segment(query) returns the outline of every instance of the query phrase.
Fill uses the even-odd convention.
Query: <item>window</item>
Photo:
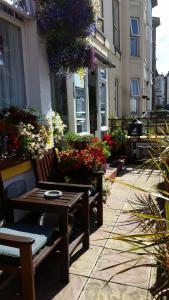
[[[101,30],[103,33],[104,29],[104,15],[103,0],[92,0],[94,8],[94,11],[96,15],[96,25],[97,29]]]
[[[77,129],[77,133],[87,132],[87,108],[86,99],[85,80],[85,75],[83,79],[77,72],[74,76],[75,91],[75,95],[76,111],[76,122],[77,126],[76,131]]]
[[[103,68],[100,68],[100,95],[101,105],[100,103],[101,107],[101,127],[107,126],[107,70]]]
[[[131,96],[134,97],[139,97],[140,96],[140,92],[139,81],[138,79],[131,79]]]
[[[130,85],[131,91],[131,95],[130,110],[131,114],[137,114],[138,108],[138,99],[140,95],[140,92],[139,79],[131,79],[131,87]]]
[[[115,109],[116,117],[118,117],[118,102],[119,98],[118,100],[119,94],[119,83],[117,78],[116,77],[114,84],[115,84],[114,88],[115,88],[114,94],[115,92],[114,97],[114,105]]]
[[[1,19],[0,20],[0,108],[6,107],[12,105],[20,107],[26,107],[26,99],[25,84],[23,62],[22,49],[21,36],[21,32],[20,28],[9,23]]]
[[[58,76],[53,72],[50,74],[51,84],[51,89],[52,105],[52,109],[60,114],[61,117],[65,125],[66,123],[67,127],[68,129],[68,114],[67,95],[67,90],[66,81],[66,77],[62,77]]]
[[[139,20],[136,18],[130,18],[130,46],[131,56],[136,57],[140,56],[139,55],[139,39],[140,33],[139,24]]]
[[[115,47],[116,50],[120,50],[120,33],[119,16],[119,4],[118,0],[113,0],[113,43]]]

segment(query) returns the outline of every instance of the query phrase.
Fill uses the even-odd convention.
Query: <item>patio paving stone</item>
[[[89,250],[88,250],[83,254],[76,260],[71,264],[70,269],[70,273],[73,274],[85,276],[89,276],[96,263],[97,260],[103,248],[95,246],[90,246]]]
[[[90,235],[90,244],[96,246],[104,247],[107,241],[107,239],[110,235],[111,232],[113,228],[113,225],[104,225],[102,226],[97,230]]]
[[[142,300],[146,300],[147,298],[147,291],[143,289],[140,289],[130,286],[121,285],[109,282],[111,283],[104,285],[107,284],[103,281],[99,280],[90,279],[87,284],[79,299],[80,300],[131,300],[138,300],[138,299]]]

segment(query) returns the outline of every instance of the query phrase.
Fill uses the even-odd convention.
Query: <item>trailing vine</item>
[[[37,10],[37,20],[42,32],[46,36],[48,59],[49,65],[51,70],[57,73],[75,72],[81,67],[88,67],[90,63],[92,51],[86,39],[95,29],[94,19],[95,19],[93,8],[91,0],[42,0],[38,3]]]

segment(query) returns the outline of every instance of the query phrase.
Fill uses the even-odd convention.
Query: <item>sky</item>
[[[163,73],[164,75],[168,73],[169,71],[169,0],[158,0],[158,6],[154,8],[153,9],[153,16],[158,17],[160,17],[161,26],[157,27],[157,53],[156,51],[157,59],[157,70],[159,74]]]

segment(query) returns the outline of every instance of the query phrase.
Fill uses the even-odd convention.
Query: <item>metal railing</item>
[[[153,118],[135,118],[138,120],[142,122],[143,123],[142,134],[143,135],[163,135],[164,133],[169,135],[169,117],[167,118],[157,118],[151,117]],[[110,131],[120,128],[124,130],[128,130],[129,124],[131,121],[132,123],[132,119],[128,119],[123,118],[119,119],[109,119],[109,125]]]

